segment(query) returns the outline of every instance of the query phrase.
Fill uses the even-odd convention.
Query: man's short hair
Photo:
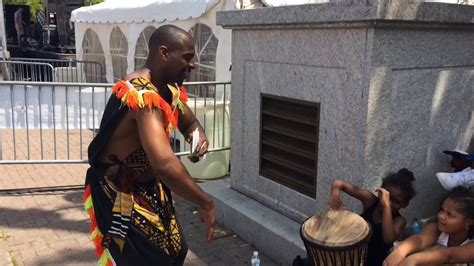
[[[178,27],[173,25],[164,25],[155,30],[152,34],[149,41],[149,46],[150,54],[155,54],[160,46],[166,46],[170,51],[176,49],[180,48],[182,45],[182,40],[185,38],[192,38],[190,34]]]

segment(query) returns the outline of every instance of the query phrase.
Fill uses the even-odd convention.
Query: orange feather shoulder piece
[[[174,115],[171,107],[159,94],[155,86],[147,80],[143,78],[138,78],[128,81],[122,80],[115,84],[112,90],[113,94],[122,102],[122,106],[126,106],[131,110],[137,111],[141,109],[146,109],[151,110],[155,108],[161,110],[163,114],[164,123],[166,126],[166,130],[168,137],[170,137],[174,129],[178,127],[178,122]]]

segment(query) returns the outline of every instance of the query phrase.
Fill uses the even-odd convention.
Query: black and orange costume
[[[113,94],[107,104],[98,133],[90,145],[88,151],[90,167],[87,172],[86,181],[85,206],[90,215],[91,221],[91,238],[95,245],[100,265],[181,265],[186,257],[187,247],[176,218],[170,191],[159,179],[153,176],[153,171],[147,156],[141,147],[124,158],[117,158],[114,154],[108,155],[112,164],[106,164],[98,160],[117,126],[128,110],[148,109],[157,108],[162,110],[166,133],[170,138],[173,130],[177,128],[179,112],[184,112],[184,104],[187,100],[186,91],[176,86],[167,85],[173,96],[169,102],[165,101],[159,94],[158,89],[145,78],[137,78],[129,81],[120,81],[113,87]],[[106,176],[106,169],[112,165],[118,165],[118,172],[112,176]]]

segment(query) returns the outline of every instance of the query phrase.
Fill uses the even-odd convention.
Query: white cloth
[[[437,243],[438,244],[446,247],[448,246],[449,236],[449,235],[443,232],[442,232],[438,238]],[[467,239],[463,242],[462,242],[460,246],[462,246],[470,243],[474,241],[473,239]]]
[[[439,245],[446,247],[448,246],[449,236],[449,235],[443,232],[442,232],[438,238],[437,243]],[[467,239],[463,242],[462,242],[460,246],[462,246],[468,244],[472,242],[474,242],[474,239]],[[474,264],[473,263],[469,263],[467,264],[454,264],[457,265],[465,265],[474,266]]]

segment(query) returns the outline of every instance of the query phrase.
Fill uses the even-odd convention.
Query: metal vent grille
[[[315,198],[316,193],[317,165],[320,112],[319,103],[305,101],[262,94],[261,101],[261,128],[260,151],[260,175],[297,191],[311,197]]]

